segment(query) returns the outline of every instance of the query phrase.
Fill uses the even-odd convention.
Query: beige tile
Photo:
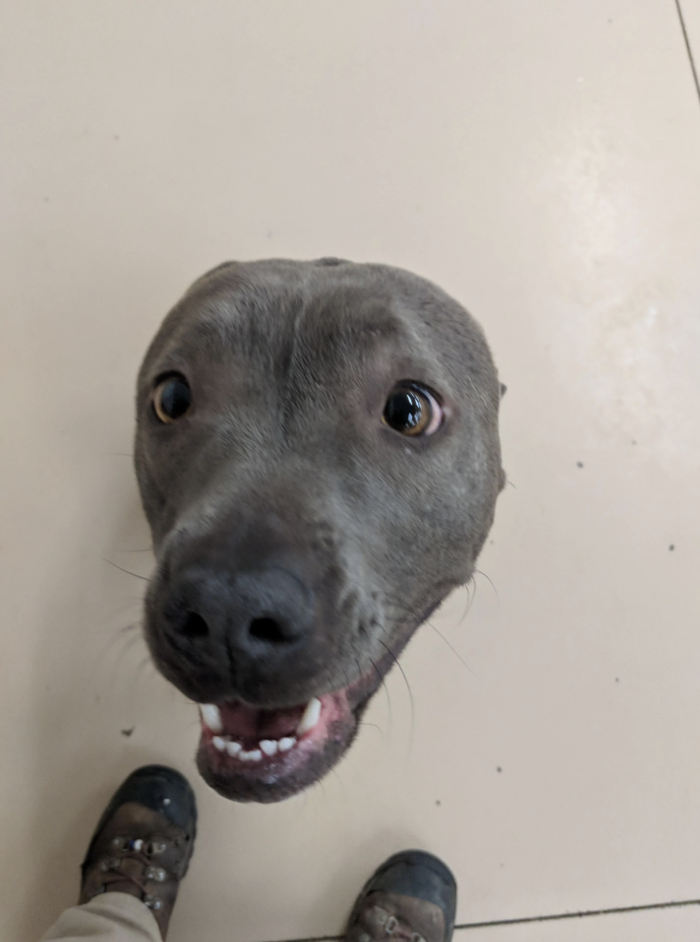
[[[509,390],[502,413],[505,460],[510,477],[468,616],[460,593],[434,621],[456,653],[428,626],[402,660],[412,695],[397,672],[376,699],[361,738],[336,773],[303,797],[272,807],[231,805],[196,783],[201,809],[200,843],[170,934],[171,942],[294,938],[337,931],[363,878],[387,853],[414,844],[444,855],[459,877],[462,922],[695,897],[700,863],[700,637],[698,623],[700,265],[700,117],[674,4],[635,0],[556,4],[355,0],[351,3],[209,0],[104,1],[6,2],[0,49],[4,73],[3,198],[0,521],[2,568],[0,936],[8,942],[33,939],[76,894],[78,861],[100,809],[121,777],[142,761],[168,761],[196,777],[191,757],[197,737],[195,711],[146,664],[136,624],[143,585],[105,560],[147,576],[151,561],[130,465],[133,378],[141,355],[162,314],[195,275],[225,258],[342,256],[386,261],[425,273],[461,299],[485,325]],[[695,925],[695,911],[623,918],[662,938],[660,926]],[[579,931],[559,924],[529,938]],[[579,924],[592,940],[599,924]]]
[[[696,906],[680,909],[662,910],[589,918],[536,923],[455,932],[454,942],[656,942],[668,940],[674,942],[695,942],[700,931],[700,914]]]
[[[693,75],[693,68],[689,61],[688,66],[688,79],[693,84],[696,78],[700,84],[700,0],[677,0],[680,11],[681,22],[685,25],[685,29],[696,75]]]

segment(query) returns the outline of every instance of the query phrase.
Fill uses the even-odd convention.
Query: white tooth
[[[278,745],[277,741],[273,740],[262,740],[259,744],[260,748],[264,754],[268,756],[272,756],[276,754],[278,750]]]
[[[226,749],[228,754],[232,757],[236,757],[240,753],[242,748],[240,743],[234,740],[226,742]]]
[[[278,748],[280,752],[285,752],[290,750],[296,743],[296,737],[284,737],[278,741]]]
[[[200,707],[201,714],[205,724],[214,733],[218,733],[222,732],[223,727],[219,708],[213,704],[201,704]]]
[[[310,700],[298,725],[296,731],[298,736],[302,735],[314,728],[317,723],[320,716],[321,708],[321,701],[315,697]]]
[[[262,752],[258,749],[253,749],[255,750],[247,751],[243,750],[238,754],[238,758],[243,761],[247,761],[254,762],[262,760]]]
[[[212,742],[215,748],[220,751],[224,751],[226,748],[226,742],[223,738],[215,735],[212,739]]]

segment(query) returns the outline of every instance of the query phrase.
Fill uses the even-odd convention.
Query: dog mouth
[[[374,691],[364,692],[366,684],[361,681],[350,686],[312,698],[305,703],[281,709],[268,709],[251,706],[237,699],[214,704],[199,704],[201,736],[197,757],[198,770],[208,784],[225,797],[240,801],[274,802],[291,796],[319,780],[348,748],[356,734],[360,717]]]

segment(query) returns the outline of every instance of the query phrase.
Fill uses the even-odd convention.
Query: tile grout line
[[[689,900],[673,901],[659,903],[635,905],[624,907],[616,907],[604,909],[569,912],[539,916],[517,918],[456,925],[455,930],[461,930],[552,921],[599,916],[634,913],[635,912],[695,906],[700,905],[700,899],[693,899]]]
[[[685,900],[593,910],[586,910],[545,915],[486,921],[482,922],[455,924],[454,931],[465,930],[552,921],[631,913],[646,911],[694,906],[700,906],[700,899]],[[344,935],[327,935],[318,937],[303,937],[292,940],[281,940],[281,942],[342,942]]]
[[[700,102],[700,81],[693,54],[683,14],[680,0],[675,0],[675,3],[690,63],[698,99]]]

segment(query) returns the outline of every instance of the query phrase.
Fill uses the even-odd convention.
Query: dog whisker
[[[412,751],[415,729],[415,707],[413,695],[409,682],[403,667],[394,653],[381,639],[377,639],[380,644],[387,650],[401,674],[405,683],[409,698],[410,708],[410,716],[411,720],[409,738],[409,743],[407,752],[406,761],[408,762]]]
[[[139,682],[144,672],[150,667],[153,672],[154,677],[156,672],[150,655],[146,655],[138,664],[136,670],[136,678]]]
[[[115,630],[111,636],[105,642],[101,652],[98,657],[98,661],[102,661],[107,655],[111,654],[115,647],[119,645],[119,650],[118,659],[123,658],[133,646],[141,640],[141,633],[133,630],[139,628],[139,621],[134,621]]]
[[[393,722],[391,698],[389,688],[383,675],[377,666],[376,662],[370,657],[369,659],[379,679],[387,699],[388,729],[388,736],[391,736]]]
[[[124,573],[146,582],[151,581],[146,577],[141,575],[133,572],[117,564],[110,560],[105,557],[100,557],[107,563]]]
[[[473,604],[477,593],[477,585],[473,573],[463,585],[465,592],[465,604],[464,609],[457,623],[458,625],[462,624],[471,610]]]
[[[122,648],[120,654],[120,660],[127,656],[130,651],[142,641],[141,637],[138,633],[128,638],[126,642]]]
[[[427,623],[437,634],[450,649],[470,673],[475,677],[477,676],[449,641],[432,622],[428,621]]]
[[[371,727],[376,729],[384,739],[384,731],[378,724],[367,722],[361,721],[358,725],[362,727]]]
[[[494,583],[490,577],[486,573],[479,569],[475,569],[474,572],[476,574],[482,575],[490,584],[493,590],[497,600],[500,602],[498,592]]]

